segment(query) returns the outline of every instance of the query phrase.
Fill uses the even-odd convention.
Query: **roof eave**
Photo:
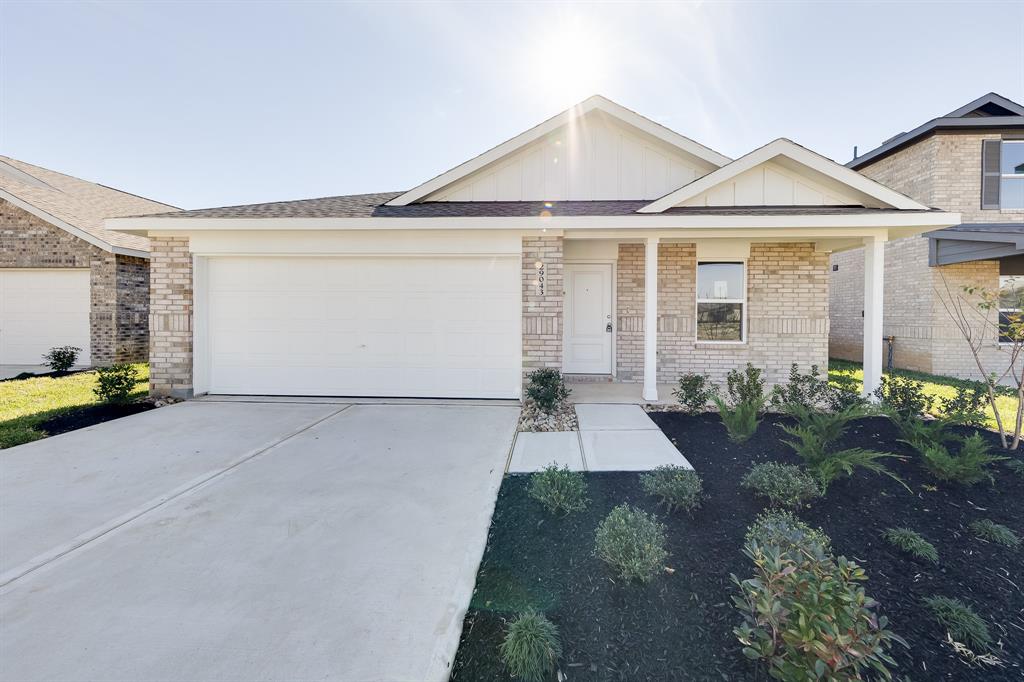
[[[934,119],[850,161],[845,166],[853,170],[858,170],[871,163],[879,160],[922,138],[939,130],[957,130],[964,131],[1000,128],[1009,129],[1024,128],[1024,116],[1009,116],[993,117],[952,118],[944,117]]]

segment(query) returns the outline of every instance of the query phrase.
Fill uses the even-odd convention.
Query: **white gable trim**
[[[648,119],[599,95],[594,95],[581,103],[549,119],[525,132],[389,201],[386,205],[401,206],[416,202],[530,144],[594,110],[599,110],[628,124],[668,144],[719,168],[730,162],[729,158]]]
[[[835,180],[858,192],[867,195],[892,208],[916,210],[926,210],[928,207],[827,158],[813,152],[785,138],[780,138],[696,180],[640,209],[639,213],[659,213],[695,197],[729,179],[781,155]]]

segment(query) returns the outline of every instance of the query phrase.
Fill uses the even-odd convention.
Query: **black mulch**
[[[121,404],[99,404],[93,405],[57,415],[38,424],[34,428],[51,436],[71,431],[127,416],[154,409],[155,405],[148,402],[134,402]]]
[[[763,505],[738,484],[751,463],[769,460],[798,461],[780,440],[779,418],[768,417],[752,440],[740,446],[729,441],[717,415],[688,416],[668,412],[651,416],[702,476],[708,498],[695,514],[666,517],[639,488],[637,473],[588,473],[591,504],[585,512],[562,519],[552,518],[526,495],[527,476],[507,476],[502,486],[452,675],[452,680],[507,680],[498,652],[507,617],[531,604],[544,611],[560,629],[564,651],[559,665],[569,680],[726,680],[765,679],[742,656],[732,630],[741,618],[729,600],[735,591],[729,573],[748,578],[751,568],[741,552],[744,533]],[[798,513],[806,521],[831,535],[835,551],[859,562],[868,573],[867,593],[879,601],[892,629],[908,641],[910,649],[894,648],[898,675],[915,680],[1021,680],[1024,674],[1024,550],[1013,551],[974,538],[966,526],[974,519],[989,518],[1024,534],[1024,480],[997,464],[995,487],[985,484],[969,488],[936,483],[912,458],[890,466],[909,484],[912,493],[887,477],[863,474],[833,484],[826,498]],[[671,574],[660,575],[650,586],[620,585],[592,554],[595,527],[612,508],[623,501],[660,514],[668,527]],[[929,618],[920,600],[935,593],[959,598],[971,604],[989,623],[993,635],[1001,641],[1003,668],[969,667],[945,643],[945,632]],[[886,418],[871,418],[854,423],[841,447],[859,446],[912,456]],[[937,547],[942,562],[936,566],[899,553],[879,537],[890,526],[911,526]]]

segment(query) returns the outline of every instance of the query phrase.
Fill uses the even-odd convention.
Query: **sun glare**
[[[560,106],[566,106],[580,101],[591,95],[607,89],[609,61],[607,51],[610,47],[599,28],[575,18],[549,25],[538,37],[535,43],[529,47],[529,59],[523,61],[529,65],[528,78],[545,98]]]

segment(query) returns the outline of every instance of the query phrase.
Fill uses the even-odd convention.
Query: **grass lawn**
[[[936,398],[953,398],[958,387],[983,387],[982,383],[906,370],[897,370],[898,374],[923,382],[925,393]],[[835,386],[859,393],[863,385],[863,372],[861,364],[837,359],[829,359],[829,382]],[[1013,420],[1015,416],[1018,402],[1013,389],[1000,387],[997,402],[1005,428],[1012,433],[1013,429]],[[993,430],[997,428],[991,408],[986,406],[985,411],[988,418],[986,425]],[[932,412],[938,417],[942,414],[937,404]]]
[[[96,372],[88,371],[61,377],[40,377],[0,382],[0,449],[6,448],[47,437],[48,433],[38,428],[41,423],[58,416],[100,403],[92,390],[96,385]],[[148,388],[149,371],[148,364],[136,364],[140,379],[131,397],[136,398],[146,395]]]

